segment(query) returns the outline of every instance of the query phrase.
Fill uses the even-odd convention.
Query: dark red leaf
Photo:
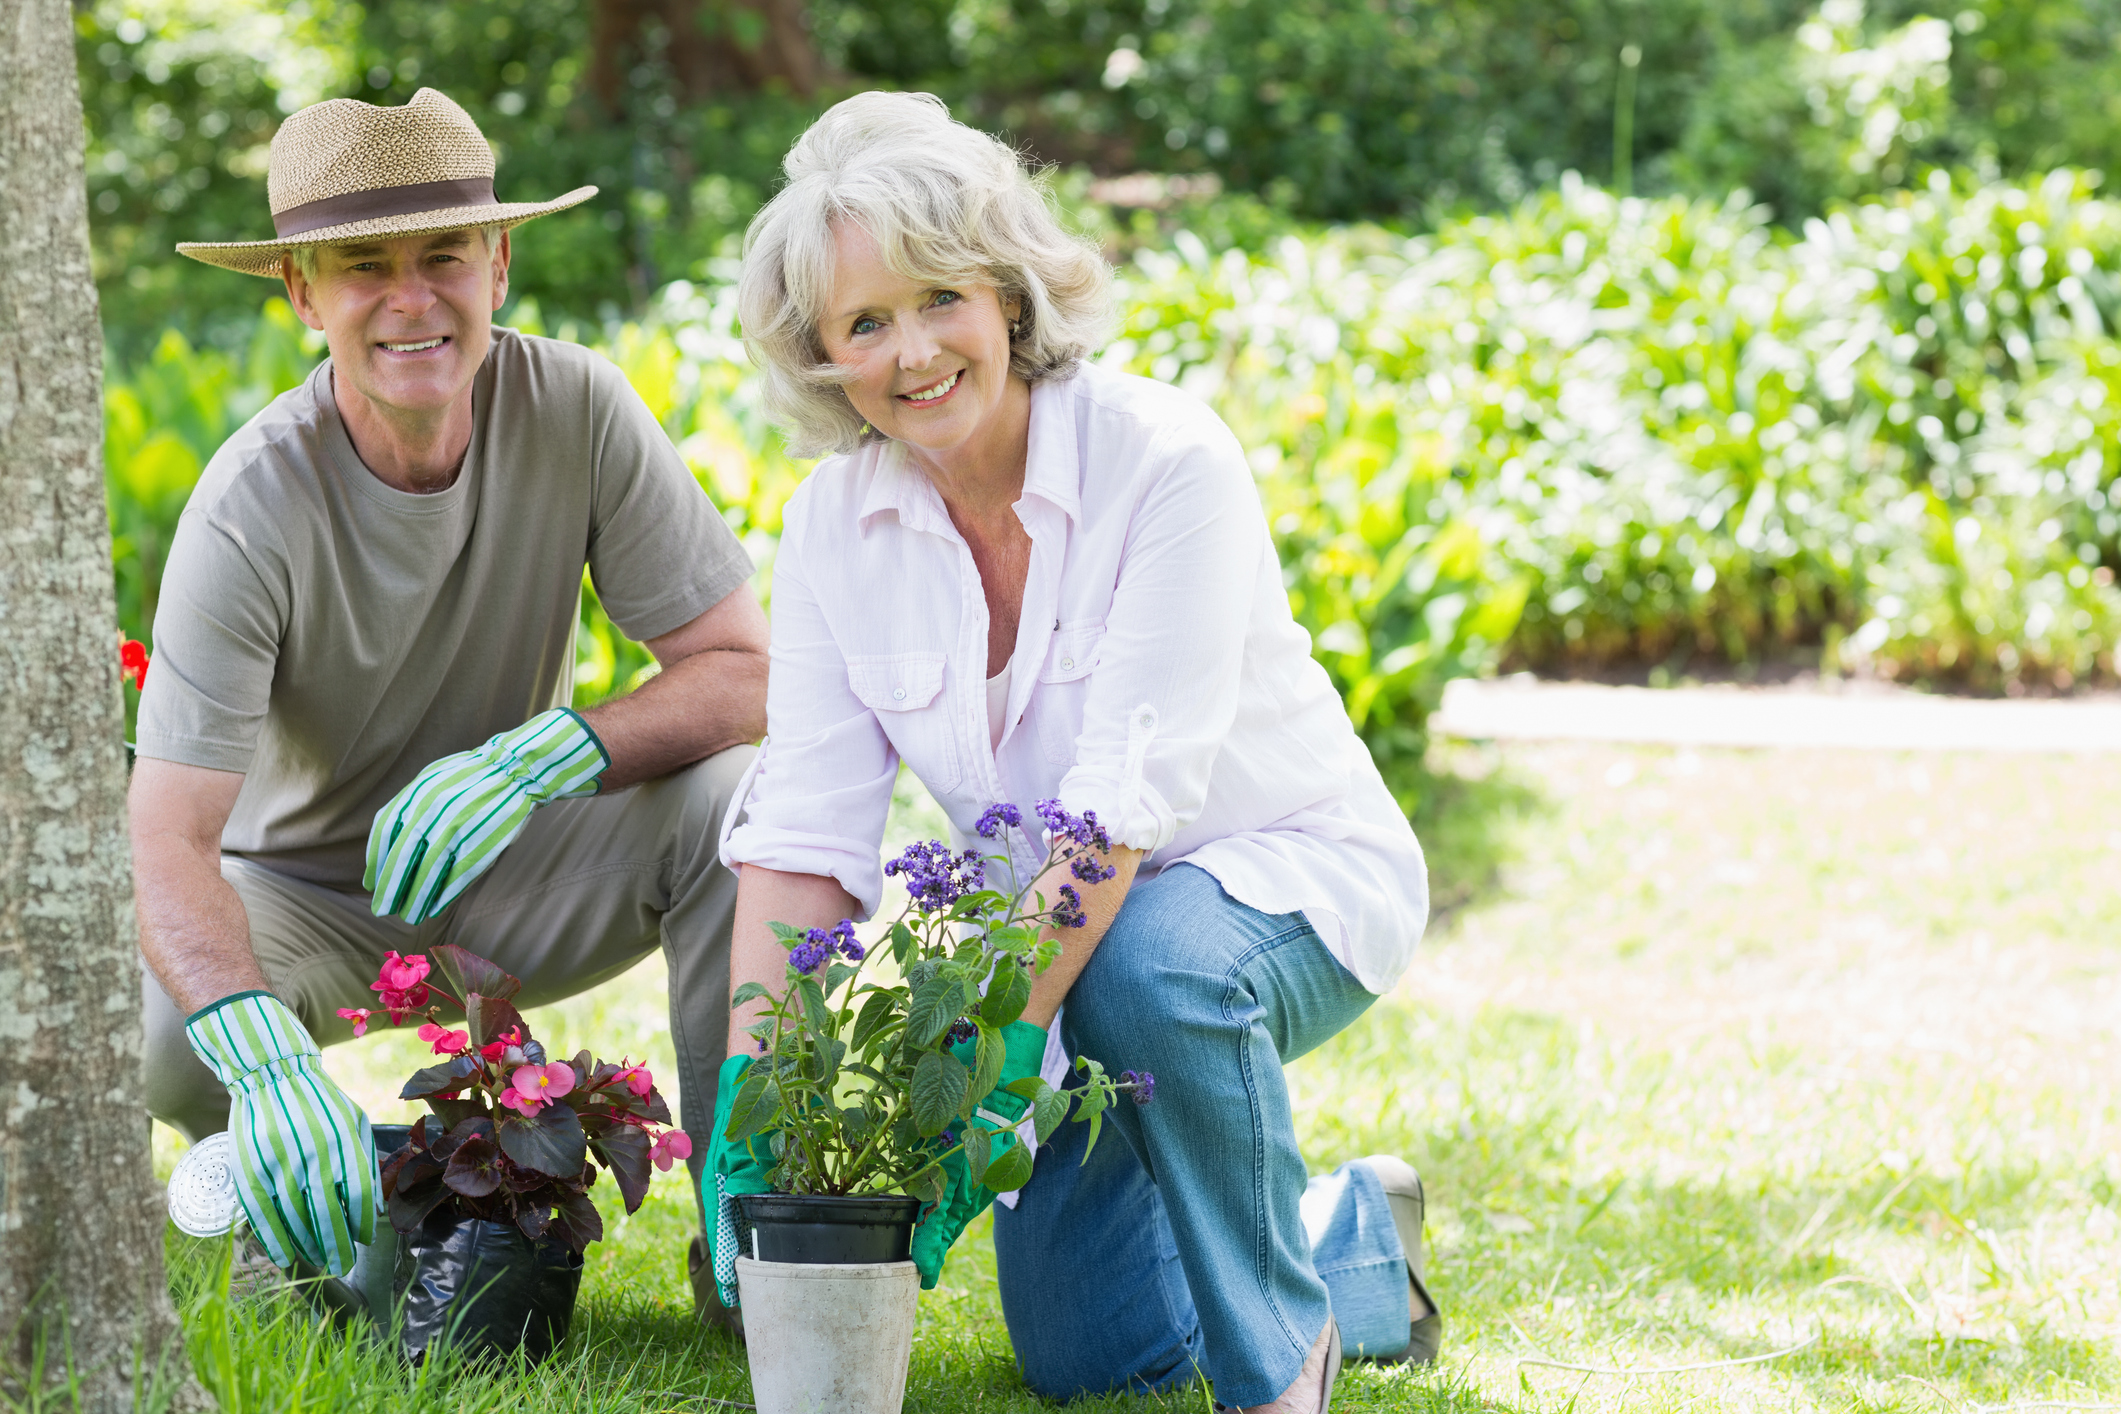
[[[381,1191],[386,1200],[391,1196],[399,1173],[413,1157],[414,1151],[409,1143],[392,1152],[382,1163],[380,1170]]]
[[[470,994],[477,993],[488,998],[507,999],[517,994],[521,988],[520,981],[486,959],[458,946],[446,944],[433,949],[433,959],[443,976],[453,987],[456,997],[468,1006]]]
[[[528,1029],[513,1003],[504,996],[500,998],[475,991],[466,998],[467,1027],[473,1049],[481,1048],[502,1038],[513,1029],[521,1032],[520,1044],[529,1037]]]
[[[558,1206],[551,1220],[551,1229],[577,1253],[583,1252],[590,1243],[600,1240],[603,1234],[603,1222],[600,1214],[586,1194],[575,1194]]]
[[[607,1120],[600,1124],[588,1124],[591,1149],[609,1170],[620,1191],[628,1214],[637,1211],[646,1196],[650,1178],[650,1142],[644,1130],[634,1125]]]
[[[497,1124],[497,1139],[502,1150],[519,1165],[556,1178],[573,1178],[586,1161],[587,1143],[582,1124],[573,1110],[564,1104],[547,1104],[531,1119],[510,1110]]]
[[[442,1166],[422,1158],[402,1172],[388,1205],[389,1221],[398,1232],[409,1234],[417,1229],[432,1210],[450,1195],[442,1180]]]
[[[476,1060],[468,1056],[458,1056],[417,1072],[407,1081],[400,1094],[400,1099],[411,1100],[424,1099],[451,1090],[461,1090],[467,1081],[479,1068]],[[426,1141],[422,1140],[419,1147],[426,1147]]]
[[[529,1237],[535,1240],[543,1237],[550,1225],[550,1211],[547,1206],[541,1205],[536,1207],[527,1206],[519,1210],[516,1216],[517,1227]]]
[[[479,1198],[493,1194],[501,1185],[500,1152],[491,1138],[473,1133],[461,1139],[451,1157],[444,1175],[444,1181],[450,1189],[467,1197]]]

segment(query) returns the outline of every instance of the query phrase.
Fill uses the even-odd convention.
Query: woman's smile
[[[897,395],[899,401],[918,406],[931,406],[949,398],[961,381],[964,369],[954,371],[941,380],[916,391]]]

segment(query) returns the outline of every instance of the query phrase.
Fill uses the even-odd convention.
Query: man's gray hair
[[[287,253],[304,280],[313,283],[317,277],[317,255],[320,250],[334,248],[330,245],[309,244],[292,247]],[[474,231],[483,239],[486,251],[490,256],[497,247],[501,234],[507,228],[503,223],[463,228]],[[349,241],[341,244],[349,245],[368,244],[364,241]]]
[[[828,361],[817,329],[833,284],[836,225],[852,221],[874,240],[887,267],[905,278],[936,284],[984,283],[1023,303],[1018,332],[1011,338],[1011,372],[1032,383],[1067,375],[1105,340],[1112,323],[1111,272],[1097,247],[1065,231],[1050,192],[1005,143],[950,118],[944,103],[927,94],[869,92],[836,104],[798,140],[783,163],[789,182],[754,219],[747,232],[738,294],[742,332],[751,357],[764,369],[766,407],[798,456],[843,453],[882,436],[866,426],[842,390],[846,375]]]

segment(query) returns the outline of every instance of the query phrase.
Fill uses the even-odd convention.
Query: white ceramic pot
[[[900,1414],[903,1405],[919,1287],[918,1269],[911,1261],[850,1265],[769,1263],[739,1256],[736,1264],[756,1414]]]

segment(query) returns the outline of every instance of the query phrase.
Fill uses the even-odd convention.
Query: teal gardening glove
[[[232,1100],[229,1125],[235,1156],[237,1196],[251,1228],[278,1267],[291,1268],[298,1259],[337,1276],[352,1270],[356,1244],[372,1242],[377,1211],[378,1170],[369,1118],[322,1070],[320,1050],[295,1015],[272,994],[253,990],[225,998],[188,1018],[185,1029],[190,1045],[227,1088]]]
[[[735,1196],[771,1192],[769,1176],[773,1161],[769,1146],[771,1131],[763,1131],[733,1142],[724,1135],[735,1098],[754,1059],[747,1054],[728,1057],[718,1078],[715,1120],[707,1161],[702,1177],[703,1206],[710,1222],[709,1236],[717,1293],[724,1307],[735,1308],[739,1303],[736,1273],[737,1237],[734,1221]]]
[[[554,800],[595,794],[611,758],[594,731],[571,709],[553,709],[496,736],[477,749],[444,757],[426,767],[376,815],[369,838],[363,887],[372,891],[372,912],[378,916],[397,914],[414,925],[441,912],[491,865],[520,832],[535,807]]]
[[[997,1191],[972,1182],[961,1150],[943,1161],[945,1195],[913,1234],[912,1255],[920,1273],[922,1290],[932,1289],[938,1284],[947,1252],[968,1225],[994,1202]],[[978,1102],[972,1123],[997,1135],[991,1147],[990,1166],[1017,1140],[1013,1132],[1031,1103],[1006,1088],[1016,1081],[1039,1075],[1047,1045],[1047,1030],[1020,1020],[1003,1028],[1004,1060],[996,1088]],[[953,1051],[970,1067],[975,1064],[977,1039],[961,1042]]]

